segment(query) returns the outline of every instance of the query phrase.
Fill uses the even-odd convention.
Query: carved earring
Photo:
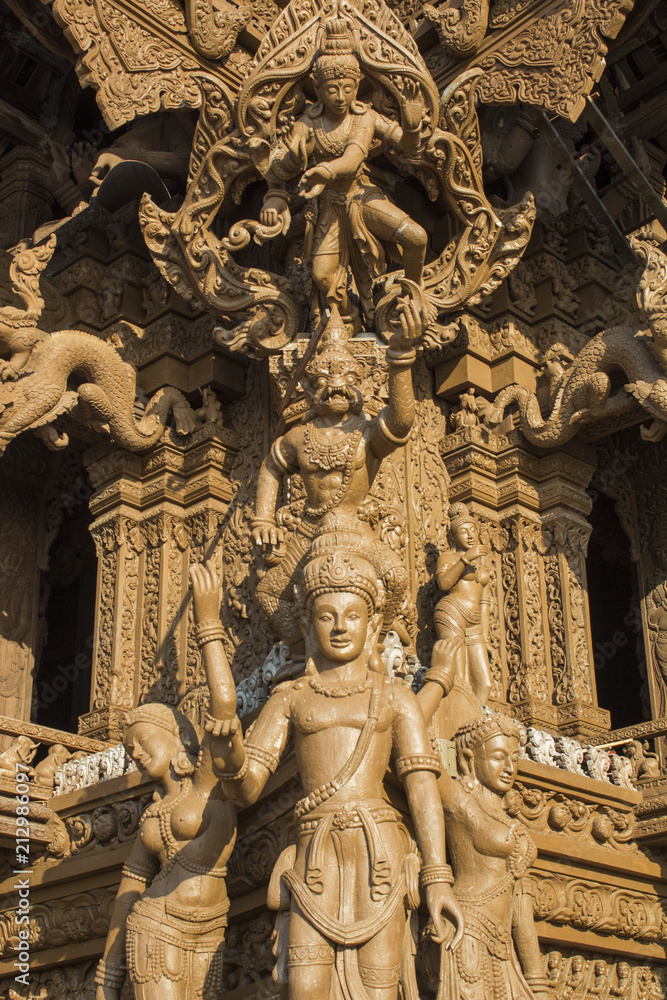
[[[194,766],[184,750],[181,750],[178,755],[174,764],[173,763],[174,771],[180,776],[186,776],[192,774],[194,771]]]
[[[477,779],[469,775],[462,778],[462,783],[463,787],[468,794],[472,793],[475,789],[478,784]]]

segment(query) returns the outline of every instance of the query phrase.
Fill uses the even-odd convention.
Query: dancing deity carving
[[[305,676],[278,685],[243,740],[239,729],[218,739],[214,762],[227,795],[240,806],[255,802],[292,737],[305,796],[295,805],[296,844],[286,849],[277,862],[269,889],[269,905],[278,911],[275,978],[288,987],[291,1000],[339,995],[355,1000],[396,1000],[400,980],[405,998],[417,1000],[410,913],[419,905],[417,846],[422,860],[421,877],[435,940],[442,942],[453,937],[444,917],[456,924],[455,946],[461,935],[460,911],[450,889],[451,869],[446,865],[443,815],[436,784],[441,764],[433,752],[416,696],[404,682],[387,676],[376,647],[381,625],[382,588],[362,538],[342,531],[316,537],[303,573],[300,601],[308,658]],[[392,755],[406,793],[415,833],[416,846],[383,793],[383,778]],[[234,685],[220,641],[208,641],[204,648],[210,678],[219,677],[218,692],[233,697]],[[219,600],[217,576],[211,563],[193,576],[196,619],[202,614],[202,600]],[[218,725],[212,718],[208,724],[215,733]]]
[[[437,586],[446,593],[435,606],[434,617],[437,640],[434,645],[430,667],[424,677],[424,683],[419,695],[426,717],[430,718],[437,712],[437,733],[440,738],[451,739],[461,725],[478,717],[490,694],[491,676],[487,643],[489,619],[488,587],[490,576],[484,562],[490,551],[488,546],[480,544],[477,527],[466,505],[458,502],[449,508],[448,536],[452,549],[439,556],[436,571]]]
[[[455,876],[453,889],[464,915],[464,931],[461,946],[456,952],[431,948],[430,972],[439,986],[438,1000],[452,995],[464,1000],[547,1000],[549,995],[533,914],[533,896],[526,890],[524,877],[537,857],[536,845],[521,824],[509,818],[503,807],[503,797],[513,786],[517,776],[520,747],[525,738],[520,726],[502,713],[487,713],[463,725],[454,736],[460,781],[444,773],[438,781],[446,819],[447,846]]]
[[[335,308],[350,336],[362,329],[399,328],[395,303],[408,287],[417,299],[426,332],[434,343],[452,338],[452,331],[438,324],[438,317],[473,303],[494,289],[520,258],[530,235],[534,214],[532,196],[527,195],[519,206],[496,211],[484,195],[481,174],[481,144],[474,103],[481,70],[467,71],[441,98],[413,39],[382,0],[370,0],[360,8],[348,0],[292,0],[264,38],[235,100],[219,92],[216,106],[203,111],[191,161],[189,189],[182,208],[173,214],[160,210],[146,195],[140,215],[146,241],[161,272],[182,294],[199,299],[229,322],[218,334],[227,346],[260,356],[280,350],[303,329],[316,330]],[[425,268],[428,232],[387,193],[389,173],[374,164],[381,154],[403,174],[411,174],[422,184],[427,197],[455,215],[460,231]],[[259,176],[268,186],[258,218],[234,222],[222,238],[215,233],[216,215]],[[281,274],[242,265],[235,257],[253,241],[279,247],[270,257],[284,264]],[[290,276],[304,263],[313,286],[303,289]]]
[[[275,441],[259,472],[253,534],[256,545],[272,548],[266,560],[274,564],[258,584],[257,595],[270,624],[292,648],[302,643],[299,615],[293,596],[312,540],[322,524],[334,520],[348,522],[355,533],[366,534],[374,565],[386,591],[383,607],[384,632],[389,629],[402,601],[407,585],[407,572],[392,548],[376,539],[370,525],[357,517],[357,511],[366,498],[384,458],[408,441],[414,420],[415,406],[411,371],[422,323],[413,298],[399,302],[402,333],[393,335],[386,353],[389,369],[387,406],[374,419],[363,413],[362,380],[365,368],[346,347],[344,331],[329,324],[320,350],[307,367],[303,381],[310,408],[303,421]],[[307,494],[304,512],[281,546],[286,532],[276,525],[276,503],[282,477],[299,472]]]
[[[225,883],[226,865],[236,838],[236,809],[223,794],[212,763],[210,734],[206,733],[200,750],[194,728],[182,713],[165,705],[147,704],[126,715],[123,740],[128,753],[147,777],[162,784],[155,801],[142,816],[139,835],[123,869],[104,953],[96,974],[97,1000],[119,1000],[125,976],[129,974],[136,1000],[218,1000],[222,990],[222,950],[229,906]],[[214,698],[211,703],[219,718],[229,724],[235,717],[235,705]]]

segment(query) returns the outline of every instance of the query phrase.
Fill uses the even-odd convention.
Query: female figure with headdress
[[[517,722],[500,713],[486,713],[460,727],[455,736],[459,781],[445,774],[438,782],[446,820],[447,847],[455,877],[453,889],[464,916],[464,931],[461,947],[455,952],[430,949],[430,973],[439,986],[438,1000],[453,997],[463,1000],[547,1000],[549,995],[533,915],[533,900],[524,878],[538,854],[532,838],[520,823],[509,818],[503,807],[503,798],[516,781],[520,748],[526,737]]]
[[[224,797],[212,766],[210,736],[206,735],[200,751],[194,727],[183,714],[164,704],[146,704],[126,715],[123,737],[125,747],[143,773],[159,785],[154,802],[142,816],[139,835],[123,869],[103,956],[98,966],[96,1000],[119,1000],[126,972],[133,986],[135,1000],[219,1000],[222,989],[222,950],[229,906],[225,883],[226,865],[236,837],[236,808]],[[221,718],[235,718],[235,703],[215,705]]]
[[[405,998],[417,1000],[408,913],[419,905],[418,860],[412,840],[383,792],[383,780],[392,753],[405,789],[423,864],[421,876],[436,940],[445,940],[443,913],[459,926],[459,910],[450,890],[451,870],[446,864],[443,819],[435,780],[441,766],[431,747],[419,706],[409,686],[386,675],[377,652],[382,597],[376,571],[365,553],[364,540],[345,531],[316,537],[303,576],[300,599],[308,659],[305,676],[277,686],[244,741],[238,730],[231,739],[218,739],[214,761],[227,794],[241,806],[255,802],[292,737],[304,795],[295,807],[296,843],[281,854],[269,887],[268,906],[279,911],[276,979],[289,987],[290,1000],[308,1000],[333,996],[356,1000],[396,1000],[400,976]],[[218,581],[212,564],[192,569],[196,617],[203,601],[218,593]],[[211,643],[204,649],[227,690],[234,690],[221,643]]]
[[[487,646],[488,624],[488,587],[490,576],[483,559],[490,553],[488,546],[480,544],[477,527],[465,503],[456,503],[449,508],[448,537],[452,548],[439,557],[436,570],[436,581],[444,596],[438,601],[434,613],[434,621],[437,637],[433,650],[430,670],[426,673],[419,697],[426,718],[431,719],[437,711],[436,722],[437,736],[449,740],[462,724],[479,716],[491,691],[491,676]]]
[[[323,41],[311,73],[317,100],[293,126],[290,136],[272,152],[266,179],[269,187],[259,219],[264,226],[276,226],[280,220],[286,233],[290,219],[285,182],[302,174],[300,193],[311,202],[304,241],[304,256],[311,264],[313,280],[329,306],[337,305],[350,333],[361,329],[360,315],[347,296],[348,272],[352,270],[367,322],[373,322],[372,280],[383,270],[384,257],[383,242],[391,246],[402,263],[406,278],[420,285],[427,244],[427,233],[370,180],[366,160],[384,147],[394,147],[410,154],[418,149],[425,106],[417,81],[404,77],[400,125],[356,99],[362,73],[347,20],[336,16],[326,21]]]

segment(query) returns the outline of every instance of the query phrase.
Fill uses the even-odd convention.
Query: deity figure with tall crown
[[[397,1000],[399,983],[407,1000],[418,1000],[410,915],[418,906],[421,881],[436,941],[457,946],[462,931],[460,911],[450,887],[452,875],[445,858],[445,832],[436,779],[442,769],[439,758],[433,752],[419,704],[409,685],[386,674],[376,647],[382,619],[382,587],[363,540],[347,531],[319,535],[313,543],[298,594],[307,656],[305,676],[277,685],[246,737],[210,713],[205,724],[214,737],[214,763],[227,796],[240,806],[255,802],[292,739],[305,796],[295,806],[296,843],[280,855],[269,888],[269,905],[278,911],[275,978],[288,987],[290,1000],[335,996],[358,1000]],[[219,585],[213,564],[193,569],[194,609],[199,629],[213,628],[207,618],[219,603]],[[235,687],[220,640],[210,640],[203,649],[214,698],[227,702]],[[416,845],[383,792],[383,782],[391,757],[406,794]]]
[[[266,226],[274,226],[280,221],[283,233],[289,231],[290,217],[285,182],[301,175],[300,192],[309,201],[303,254],[310,263],[313,280],[327,306],[336,304],[351,334],[361,329],[361,317],[349,294],[349,275],[351,270],[367,325],[374,320],[373,281],[384,269],[384,241],[403,268],[406,279],[420,285],[428,240],[427,233],[370,178],[370,153],[388,145],[408,154],[415,153],[420,143],[425,104],[417,83],[407,79],[400,101],[401,124],[388,118],[357,97],[362,75],[348,20],[336,16],[325,22],[323,39],[311,75],[317,99],[295,123],[288,138],[272,150],[265,178],[269,186],[259,220]]]

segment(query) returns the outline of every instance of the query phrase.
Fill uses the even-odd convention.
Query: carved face
[[[622,979],[628,978],[630,974],[630,967],[628,963],[624,962],[619,962],[617,966],[617,973],[619,980]]]
[[[320,102],[323,106],[328,117],[335,119],[341,119],[346,116],[356,98],[359,85],[359,80],[350,76],[324,80],[317,89],[317,95]]]
[[[580,956],[574,956],[572,960],[572,970],[575,972],[579,972],[583,969],[584,959]]]
[[[455,548],[463,550],[467,550],[473,547],[477,542],[477,528],[473,521],[468,521],[460,524],[452,531],[452,538]]]
[[[161,780],[169,771],[170,763],[177,753],[176,739],[164,729],[142,722],[133,724],[127,731],[124,737],[124,743],[127,751],[135,761],[139,769],[155,780]]]
[[[357,412],[361,411],[362,399],[359,389],[360,377],[358,366],[352,357],[347,358],[343,355],[320,359],[323,363],[313,367],[309,373],[309,378],[313,394],[313,407],[319,416],[330,416],[344,414],[351,409]]]
[[[319,652],[328,660],[340,664],[348,663],[360,656],[363,651],[369,627],[368,606],[363,598],[355,594],[340,592],[319,595],[313,602],[311,612],[312,629]]]
[[[482,784],[493,792],[503,795],[512,788],[518,772],[519,750],[519,741],[514,737],[510,737],[499,734],[491,737],[474,750],[474,757],[475,775]]]

